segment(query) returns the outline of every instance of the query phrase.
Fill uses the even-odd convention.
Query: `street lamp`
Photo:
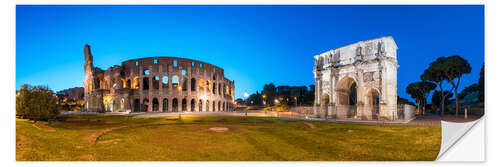
[[[263,94],[262,95],[264,106],[266,103],[266,96],[267,95]]]

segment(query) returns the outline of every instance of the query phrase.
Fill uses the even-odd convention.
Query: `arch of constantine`
[[[352,119],[373,120],[394,120],[398,119],[397,110],[397,70],[399,66],[397,60],[397,46],[392,37],[382,37],[380,38],[359,42],[325,52],[315,56],[315,61],[314,72],[316,89],[315,96],[314,114],[316,117],[327,118]]]

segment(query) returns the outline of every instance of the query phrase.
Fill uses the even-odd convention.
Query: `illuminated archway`
[[[357,106],[356,106],[358,101],[357,98],[357,86],[356,82],[353,78],[349,77],[343,77],[338,83],[337,88],[336,86],[337,103],[339,106],[341,110],[347,111],[345,115],[349,118],[355,117],[357,112]]]

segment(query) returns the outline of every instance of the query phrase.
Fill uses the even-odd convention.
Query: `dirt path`
[[[56,132],[56,129],[53,128],[45,124],[46,123],[36,122],[38,123],[33,123],[32,126],[36,128],[45,132]]]
[[[85,142],[89,143],[89,153],[81,156],[80,158],[91,161],[96,161],[97,150],[96,150],[95,146],[98,142],[100,138],[104,135],[113,131],[114,131],[126,128],[135,128],[139,127],[152,126],[167,125],[169,124],[159,123],[155,123],[151,124],[142,124],[126,126],[121,126],[109,128],[97,131],[88,136],[84,138]],[[112,141],[106,141],[108,142],[117,142],[121,140],[114,140]]]

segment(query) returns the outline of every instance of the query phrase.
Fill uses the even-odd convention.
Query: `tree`
[[[266,103],[267,104],[272,105],[270,106],[274,105],[274,101],[276,97],[276,88],[274,84],[272,83],[268,84],[265,84],[262,92],[263,97],[265,94],[265,98],[264,99]]]
[[[471,85],[466,87],[458,94],[458,98],[461,100],[465,98],[467,95],[472,93],[479,92],[479,84],[473,84]]]
[[[421,76],[422,80],[430,81],[438,84],[440,88],[441,96],[441,115],[443,115],[444,107],[444,97],[448,95],[443,93],[447,92],[443,90],[442,85],[443,81],[447,81],[452,85],[455,95],[457,95],[458,87],[459,86],[461,77],[463,74],[470,73],[471,69],[470,64],[464,59],[457,55],[448,57],[440,57],[435,61],[431,63]],[[456,106],[456,116],[458,116],[459,105],[458,104],[458,98],[455,98]],[[456,83],[455,81],[456,78]]]
[[[454,94],[449,91],[443,92],[442,92],[435,90],[431,98],[432,105],[437,107],[438,106],[442,103],[440,102],[443,101],[444,101],[445,105],[448,105],[449,103],[449,97],[450,99],[453,95]],[[443,100],[440,98],[442,98],[441,94],[446,94],[445,98]]]
[[[425,115],[425,106],[427,103],[427,99],[429,92],[436,88],[436,85],[430,82],[425,81],[421,81],[419,82],[415,82],[408,85],[406,89],[406,92],[411,95],[411,97],[415,99],[417,102],[419,111],[422,111],[422,115]]]
[[[445,61],[445,69],[444,73],[449,83],[451,83],[454,89],[455,96],[456,95],[458,95],[457,91],[459,86],[461,77],[463,74],[470,73],[471,71],[471,67],[468,61],[457,55],[453,56],[447,57],[447,61]],[[459,106],[458,102],[458,98],[455,98],[456,108],[456,117],[458,117]],[[456,82],[453,80],[457,80]]]
[[[251,94],[246,100],[246,104],[249,106],[254,106],[252,105],[261,106],[263,101],[262,99],[262,95],[257,91],[255,94]]]
[[[22,117],[22,118],[26,118],[37,121],[40,120],[49,120],[54,118],[58,115],[57,104],[58,99],[55,93],[47,87],[43,86],[37,86],[33,87],[26,84],[24,84],[18,92],[16,96],[16,114]]]
[[[479,91],[478,98],[480,102],[484,102],[484,62],[483,65],[481,69],[480,76],[478,83]]]
[[[314,98],[315,92],[315,85],[309,85],[309,89],[305,94],[304,98],[305,104],[309,105],[313,105],[314,104],[314,100],[315,96]]]

